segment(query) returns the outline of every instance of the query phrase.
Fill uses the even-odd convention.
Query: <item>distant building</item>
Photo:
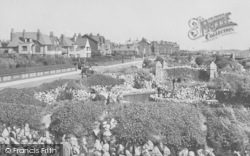
[[[97,41],[98,45],[98,49],[102,55],[106,55],[106,49],[105,40],[104,36],[98,35],[100,34],[94,35],[92,33],[88,35],[90,36],[88,37],[90,37],[96,41]]]
[[[157,54],[170,54],[174,52],[178,52],[180,49],[179,45],[175,42],[176,43],[164,41],[152,41],[151,44],[152,53]]]
[[[10,35],[10,41],[8,45],[7,44],[8,52],[10,52],[8,53],[15,52],[19,54],[43,54],[48,55],[61,54],[61,52],[58,48],[57,50],[57,43],[52,41],[50,37],[50,36],[42,34],[38,28],[38,31],[36,32],[26,32],[24,29],[23,32],[14,32],[14,29],[12,29]]]
[[[89,40],[85,38],[81,38],[81,36],[76,37],[76,33],[72,38],[68,37],[66,37],[63,35],[61,35],[60,42],[60,44],[62,48],[63,54],[65,54],[70,57],[80,58],[84,58],[91,57],[91,48],[89,42]]]
[[[151,55],[152,54],[151,50],[151,46],[149,42],[144,38],[142,38],[142,40],[138,42],[138,49],[140,54],[143,55],[141,54],[147,55]]]
[[[105,52],[106,50],[105,54],[107,55],[111,55],[112,49],[111,41],[109,40],[105,40]]]
[[[87,34],[84,35],[80,37],[83,39],[88,39],[88,40],[90,47],[91,52],[91,56],[101,55],[101,53],[98,49],[98,42]]]
[[[113,48],[112,53],[113,54],[128,55],[138,55],[139,53],[138,47],[134,44],[130,45],[117,45]]]

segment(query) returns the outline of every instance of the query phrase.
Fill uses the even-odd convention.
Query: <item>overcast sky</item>
[[[162,40],[171,41],[179,43],[181,49],[197,50],[198,49],[228,49],[248,49],[250,45],[250,0],[0,0],[0,39],[10,39],[10,28],[22,32],[24,28],[27,31],[37,31],[38,28],[43,33],[48,35],[51,30],[56,35],[60,36],[62,33],[68,36],[73,36],[74,33],[80,34],[90,33],[103,35],[108,39],[114,42],[121,43],[130,38],[135,39],[144,37],[150,40]],[[193,41],[188,38],[187,34],[189,30],[188,22],[191,18],[195,18],[200,16],[204,18],[208,18],[227,12],[233,13],[230,17],[232,21],[239,25],[235,27],[236,33],[220,37],[218,39],[204,43],[202,39]]]

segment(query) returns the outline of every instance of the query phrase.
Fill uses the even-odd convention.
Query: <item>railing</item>
[[[67,64],[63,64],[65,65],[61,65],[45,66],[35,67],[19,68],[11,70],[0,70],[0,83],[8,82],[10,81],[14,81],[31,78],[45,76],[52,75],[56,74],[69,72],[76,71],[77,69],[75,66]]]

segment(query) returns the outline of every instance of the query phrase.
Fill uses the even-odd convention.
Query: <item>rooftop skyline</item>
[[[250,48],[250,11],[248,7],[250,6],[250,1],[246,0],[222,0],[218,1],[214,0],[128,0],[92,0],[90,1],[84,0],[1,0],[0,11],[0,17],[1,21],[0,28],[0,39],[10,40],[11,27],[16,32],[22,32],[24,28],[28,32],[36,32],[38,28],[44,34],[49,35],[50,31],[53,31],[55,36],[60,37],[62,33],[66,36],[72,37],[76,33],[87,34],[92,33],[96,35],[98,33],[113,42],[122,43],[131,38],[133,40],[140,39],[144,37],[149,40],[162,40],[179,43],[181,49],[187,49],[192,50],[205,49],[209,50],[216,49],[239,49],[244,50]],[[232,21],[239,25],[235,27],[236,33],[220,37],[217,39],[207,42],[203,42],[202,39],[194,40],[189,39],[187,34],[190,29],[188,25],[189,20],[200,16],[206,19],[227,12],[233,13],[230,17]]]

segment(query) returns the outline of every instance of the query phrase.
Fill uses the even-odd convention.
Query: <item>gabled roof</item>
[[[54,36],[49,36],[50,39],[53,44],[54,44],[58,41],[59,41],[58,37]]]
[[[86,38],[78,38],[75,43],[77,45],[81,46],[85,46],[88,39]]]
[[[38,42],[42,44],[43,45],[52,45],[53,43],[51,41],[49,36],[47,35],[41,34],[40,32],[40,37]],[[31,39],[37,41],[37,32],[25,32],[24,35],[24,39]],[[14,34],[14,38],[21,38],[19,37],[23,38],[23,32],[17,32],[15,33]]]
[[[96,43],[98,43],[98,41],[97,41],[88,35],[86,34],[81,37],[84,38],[85,37],[91,40]]]
[[[89,35],[89,37],[93,38],[95,40],[99,43],[99,42],[104,43],[105,41],[104,36],[96,35]]]
[[[61,37],[60,41],[59,39],[60,44],[64,47],[69,47],[73,45],[75,43],[70,39],[72,38],[66,37]]]
[[[20,37],[14,37],[12,41],[11,40],[7,46],[8,47],[16,47],[20,44],[25,43],[23,41],[18,38]]]

